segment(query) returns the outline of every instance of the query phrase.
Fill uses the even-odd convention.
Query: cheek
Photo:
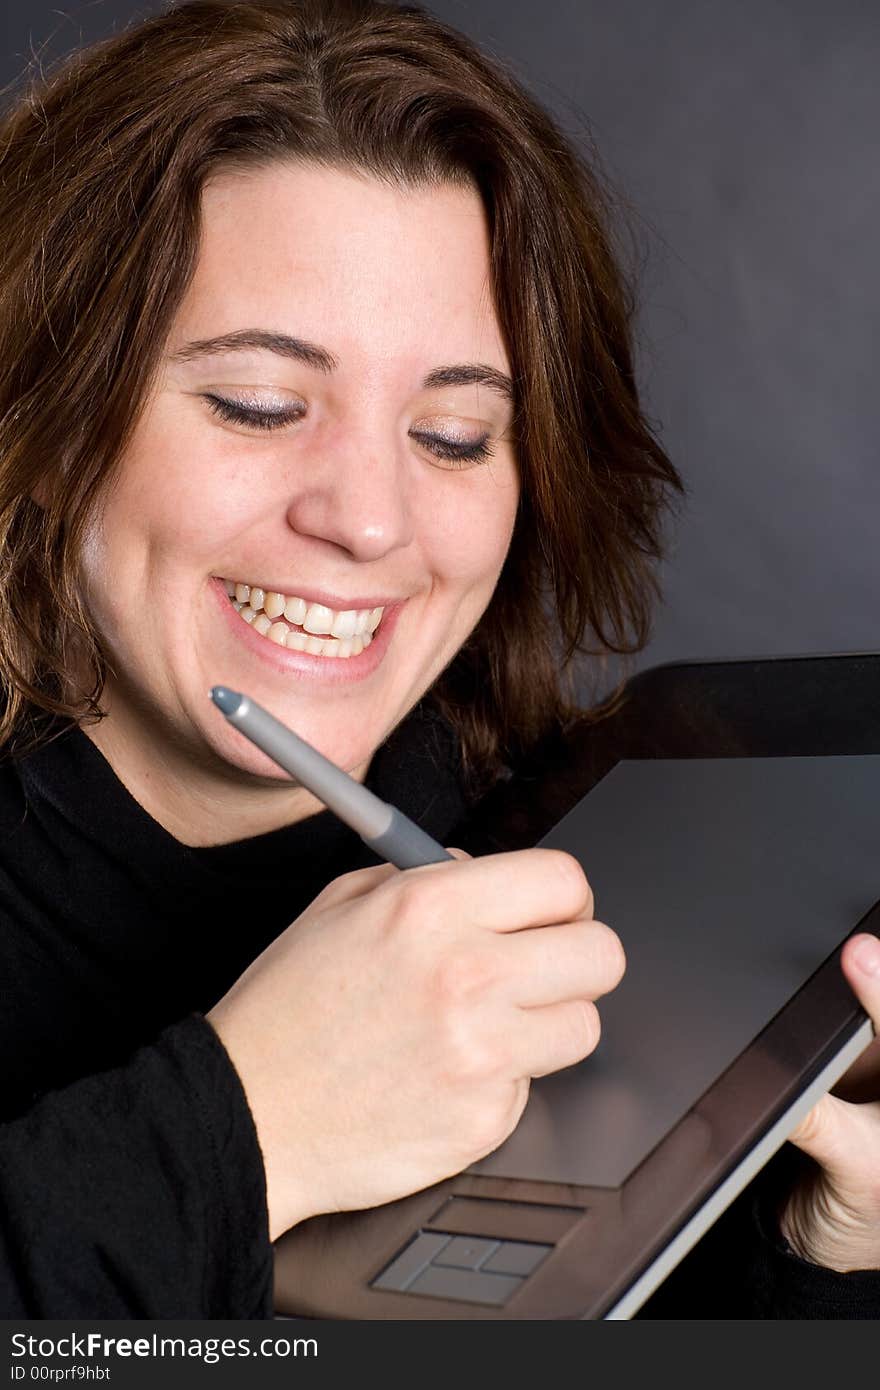
[[[472,594],[474,604],[487,601],[495,585],[509,548],[515,522],[518,496],[515,484],[503,485],[480,479],[487,484],[478,495],[460,499],[455,507],[447,509],[436,508],[432,515],[431,526],[433,565],[435,575],[460,591],[463,601]]]
[[[234,463],[222,456],[222,450],[207,446],[203,433],[179,420],[173,411],[158,409],[142,424],[127,453],[107,511],[107,526],[123,568],[150,566],[157,558],[172,557],[198,565],[201,559],[216,554],[219,546],[245,531],[260,510],[260,490],[255,470],[239,457]]]

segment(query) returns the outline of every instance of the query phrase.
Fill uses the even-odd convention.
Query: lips
[[[271,622],[284,621],[291,627],[297,627],[312,635],[347,639],[374,633],[382,618],[384,606],[351,601],[340,607],[333,607],[330,603],[251,585],[226,578],[223,582],[231,601],[244,616],[246,621],[252,622],[261,611]]]
[[[229,597],[225,581],[215,578],[211,587],[235,638],[258,659],[278,672],[317,679],[324,684],[342,684],[366,678],[380,666],[406,600],[395,602],[386,608],[378,627],[359,652],[352,649],[344,656],[344,642],[356,643],[358,639],[338,639],[307,634],[282,620],[273,624],[263,611],[248,619],[242,617],[246,604],[238,612]],[[323,650],[323,643],[331,643],[339,648],[331,658]],[[309,650],[307,642],[322,642],[322,651]],[[218,672],[218,680],[230,683],[222,672]]]

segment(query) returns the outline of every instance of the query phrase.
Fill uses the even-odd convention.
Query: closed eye
[[[454,463],[481,462],[492,454],[493,450],[488,443],[490,436],[487,434],[474,441],[455,441],[439,436],[410,431],[410,436],[439,458]]]
[[[227,399],[207,393],[204,397],[213,412],[226,421],[269,431],[281,428],[301,418],[305,412],[301,405],[281,410],[272,410],[256,407],[246,407]]]
[[[304,416],[305,408],[299,404],[288,409],[274,410],[245,405],[211,394],[205,394],[204,398],[213,412],[225,421],[264,431],[273,431],[295,422]],[[488,442],[490,437],[487,433],[473,441],[452,440],[441,436],[410,430],[410,436],[436,457],[457,466],[481,462],[492,455],[493,450]]]

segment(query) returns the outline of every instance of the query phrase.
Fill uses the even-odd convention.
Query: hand
[[[796,1254],[809,1261],[841,1272],[880,1268],[880,1039],[871,1044],[839,1089],[865,1097],[859,1104],[830,1094],[821,1099],[791,1137],[792,1141],[820,1165],[790,1196],[781,1217],[781,1230]],[[875,1032],[880,1033],[880,941],[870,935],[860,935],[847,942],[842,953],[842,966],[847,980],[873,1022]]]
[[[610,928],[593,920],[593,894],[577,860],[560,850],[532,849],[471,859],[466,857],[401,872],[388,865],[354,872],[332,882],[294,923],[264,951],[208,1015],[242,1079],[265,1162],[271,1238],[311,1215],[380,1205],[454,1175],[496,1148],[513,1130],[525,1106],[531,1079],[573,1064],[591,1053],[600,1036],[595,1000],[618,984],[624,969],[623,948]]]

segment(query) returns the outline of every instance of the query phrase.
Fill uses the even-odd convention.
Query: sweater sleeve
[[[204,1018],[194,1015],[164,1030],[154,1044],[138,1051],[127,1064],[47,1094],[22,1117],[0,1128],[0,1316],[43,1318],[259,1318],[272,1316],[272,1250],[269,1240],[264,1171],[253,1122],[239,1078],[217,1035]]]

